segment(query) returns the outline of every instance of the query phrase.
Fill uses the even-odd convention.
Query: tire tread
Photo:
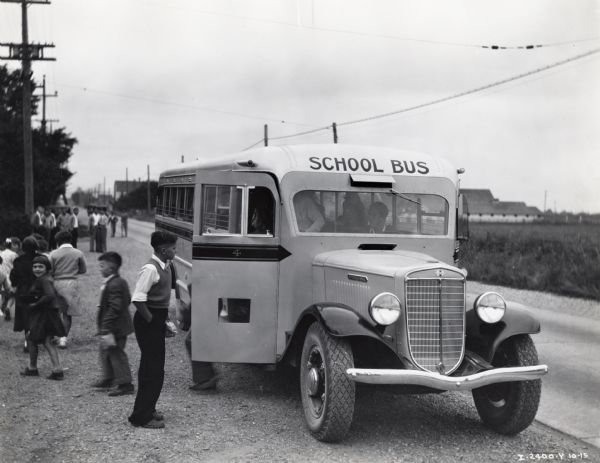
[[[506,435],[515,435],[527,428],[533,421],[538,410],[541,393],[541,379],[522,381],[510,383],[514,393],[510,408],[494,415],[489,413],[489,407],[485,393],[476,389],[472,391],[476,407],[483,422],[498,433]],[[504,341],[512,343],[510,354],[512,366],[526,366],[538,364],[538,355],[530,335],[519,335]]]
[[[346,374],[346,369],[353,367],[353,359],[351,347],[347,340],[333,337],[327,333],[320,323],[316,322],[308,329],[307,338],[313,334],[324,342],[324,363],[330,362],[331,370],[327,376],[326,389],[326,394],[328,401],[323,419],[317,430],[310,429],[316,439],[326,442],[338,442],[346,436],[352,423],[354,411],[355,397],[355,384]]]

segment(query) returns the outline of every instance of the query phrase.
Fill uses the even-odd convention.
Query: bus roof
[[[199,170],[228,171],[256,171],[273,173],[280,180],[289,172],[345,173],[361,175],[401,175],[423,177],[445,177],[457,183],[457,170],[445,159],[421,153],[384,147],[340,144],[313,144],[304,145],[270,146],[212,158],[207,158],[185,163],[161,173],[161,178],[193,174]]]

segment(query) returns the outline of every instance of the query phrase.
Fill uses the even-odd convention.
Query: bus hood
[[[408,269],[413,270],[431,268],[445,268],[457,271],[466,277],[466,272],[455,268],[426,254],[408,251],[382,250],[369,250],[348,249],[321,253],[315,256],[313,260],[313,266],[341,269],[380,275],[385,276],[394,277]]]

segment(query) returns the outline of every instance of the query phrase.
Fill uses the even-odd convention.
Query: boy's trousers
[[[132,413],[128,420],[135,426],[142,426],[151,420],[162,389],[164,378],[165,352],[165,323],[168,312],[167,308],[163,309],[149,309],[153,316],[151,322],[146,322],[140,314],[136,311],[133,322],[138,345],[141,353],[140,364],[138,372],[138,389]]]
[[[101,347],[99,355],[102,372],[102,380],[112,380],[115,385],[128,384],[132,382],[131,370],[125,350],[127,336],[115,337],[116,345],[106,348]]]

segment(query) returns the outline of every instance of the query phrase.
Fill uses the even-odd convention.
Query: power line
[[[380,114],[344,122],[337,123],[337,126],[346,126],[383,118],[424,108],[483,91],[537,74],[562,65],[596,54],[600,52],[600,48],[596,48],[591,50],[542,67],[491,83],[452,95],[409,107]],[[307,135],[321,131],[331,129],[333,125],[328,125],[319,128],[277,137],[271,137],[270,140],[278,140]]]
[[[331,125],[327,125],[329,126],[325,126],[306,131],[302,132],[295,133],[293,134],[275,137],[271,137],[270,140],[278,140],[290,138],[295,137],[302,136],[318,132],[331,129]]]
[[[143,5],[185,11],[193,11],[197,13],[208,15],[225,17],[239,20],[256,22],[268,24],[273,24],[298,29],[311,30],[324,32],[360,36],[421,43],[435,45],[440,45],[471,48],[480,48],[492,50],[530,50],[544,47],[544,48],[568,45],[585,42],[600,40],[600,36],[539,44],[532,44],[516,45],[469,43],[427,39],[411,37],[403,37],[387,34],[356,31],[344,29],[330,28],[314,26],[310,26],[282,21],[251,17],[207,10],[192,8],[186,8],[148,2],[144,0]]]
[[[414,110],[448,101],[476,93],[533,75],[537,74],[542,72],[592,55],[600,52],[600,47],[589,51],[542,67],[485,85],[453,95],[410,107],[377,115],[340,123],[338,123],[338,126],[355,124],[390,116]]]
[[[395,36],[394,35],[354,31],[339,29],[317,27],[297,26],[298,27],[311,29],[319,31],[355,35],[360,36],[381,38],[402,41],[407,41],[435,45],[440,45],[469,48],[480,48],[494,50],[528,50],[545,47],[544,48],[557,46],[570,45],[577,43],[598,40],[600,40],[600,36],[559,42],[532,45],[532,44],[512,46],[508,45],[483,44],[456,42]]]
[[[261,139],[249,146],[243,149],[242,151],[245,151],[250,149],[264,142],[264,140],[262,137]]]
[[[158,104],[185,108],[230,115],[257,120],[276,122],[282,124],[287,124],[308,127],[315,127],[311,125],[303,123],[291,121],[241,113],[188,104],[174,102],[170,101],[138,96],[129,95],[102,90],[64,84],[58,84],[58,86],[80,90],[86,92],[95,93],[134,100],[143,101]]]

